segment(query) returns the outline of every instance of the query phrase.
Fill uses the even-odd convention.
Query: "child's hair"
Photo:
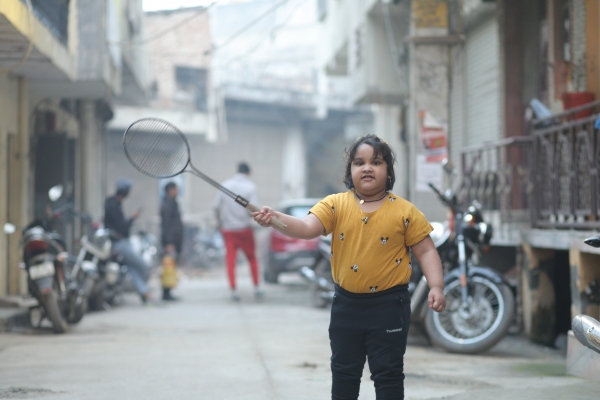
[[[345,149],[346,153],[346,167],[344,179],[344,183],[348,189],[353,189],[354,187],[351,174],[351,165],[354,159],[357,150],[360,145],[365,144],[369,145],[373,148],[375,157],[379,156],[383,158],[387,165],[387,174],[389,178],[386,182],[386,191],[390,191],[394,187],[395,179],[394,164],[396,160],[395,155],[388,143],[377,136],[373,134],[369,134],[358,138]]]

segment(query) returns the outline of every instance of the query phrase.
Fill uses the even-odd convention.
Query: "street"
[[[242,300],[236,304],[229,299],[224,270],[218,269],[207,272],[187,270],[176,293],[183,299],[175,303],[154,302],[144,307],[135,295],[127,295],[123,304],[109,311],[88,313],[80,324],[63,335],[54,335],[48,330],[24,329],[20,331],[0,334],[0,398],[15,399],[33,398],[54,399],[257,399],[326,399],[330,397],[329,347],[327,330],[329,319],[328,309],[311,308],[305,283],[295,275],[282,276],[283,284],[266,286],[266,297],[260,301],[253,298],[246,265],[239,265],[238,278]],[[406,399],[593,399],[600,389],[600,384],[565,375],[565,357],[560,351],[533,345],[521,336],[510,336],[485,355],[469,356],[448,354],[434,349],[413,329],[405,359]],[[374,389],[366,366],[361,388],[361,399],[375,399]],[[154,292],[158,293],[157,281],[153,281]]]

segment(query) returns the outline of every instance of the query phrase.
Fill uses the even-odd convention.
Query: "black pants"
[[[358,398],[363,368],[367,357],[372,379],[375,384],[377,400],[395,400],[404,399],[404,386],[403,357],[405,352],[410,320],[410,297],[406,284],[380,292],[364,294],[351,293],[337,286],[332,306],[329,334],[332,352],[331,362],[332,376],[332,400],[354,400]]]

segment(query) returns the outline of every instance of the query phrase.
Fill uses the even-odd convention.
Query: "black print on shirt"
[[[381,240],[381,244],[385,245],[389,239],[389,237],[381,237],[380,240]]]
[[[406,227],[407,227],[409,223],[409,219],[407,218],[404,224],[406,229]]]
[[[369,223],[368,222],[369,217],[366,217],[362,219],[362,222],[365,224]]]
[[[391,197],[389,197],[389,200],[392,202],[396,201],[395,200],[395,198]]]
[[[375,292],[377,290],[378,286],[371,286],[370,288],[370,292]]]
[[[342,242],[344,239],[344,233],[342,233],[339,235],[339,238]]]
[[[358,265],[356,264],[350,267],[350,269],[354,271],[356,273],[358,270]]]
[[[412,265],[409,261],[408,268],[408,269],[412,269]]]
[[[402,261],[401,257],[400,259],[396,259],[396,265],[400,265]]]
[[[331,208],[333,213],[335,213],[335,208],[333,205]]]

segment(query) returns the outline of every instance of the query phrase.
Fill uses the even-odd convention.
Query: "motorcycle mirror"
[[[584,240],[584,244],[585,243],[590,246],[598,248],[599,246],[600,248],[600,236],[594,236]]]
[[[450,160],[446,158],[444,158],[441,162],[442,167],[447,174],[457,175],[458,173],[456,169]]]
[[[62,195],[64,189],[62,184],[58,184],[60,185],[56,185],[49,189],[48,194],[49,197],[51,201],[55,201],[59,199]]]
[[[577,315],[572,322],[572,329],[574,335],[580,343],[594,351],[600,353],[600,322],[591,317],[584,315]]]
[[[8,235],[13,234],[16,230],[16,226],[10,223],[6,223],[3,227],[3,229],[4,233]]]

